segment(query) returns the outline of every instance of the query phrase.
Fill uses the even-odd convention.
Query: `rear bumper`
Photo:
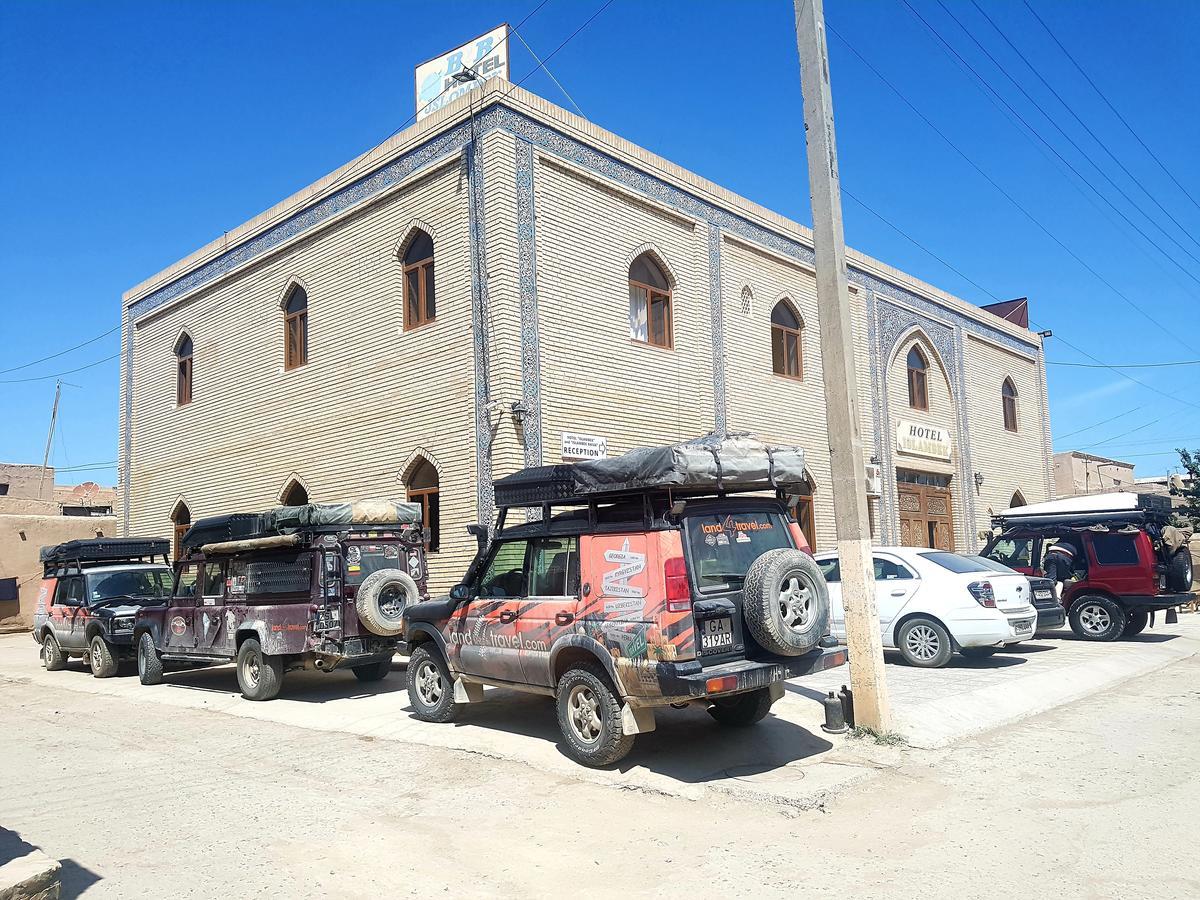
[[[1183,592],[1179,593],[1148,595],[1125,595],[1120,598],[1121,604],[1128,609],[1149,610],[1164,610],[1188,603],[1195,599],[1197,595],[1192,592]]]
[[[1065,610],[1060,606],[1057,605],[1053,607],[1037,608],[1037,621],[1036,625],[1037,631],[1041,631],[1055,629],[1063,627],[1066,622],[1066,617]]]
[[[808,675],[846,664],[847,658],[846,647],[818,648],[799,657],[778,657],[769,662],[744,660],[707,667],[682,665],[659,664],[658,681],[663,697],[652,699],[658,703],[734,694],[767,687],[777,682]],[[652,698],[629,698],[644,701]]]

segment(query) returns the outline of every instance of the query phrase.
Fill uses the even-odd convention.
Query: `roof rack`
[[[54,545],[45,546],[40,549],[39,558],[46,572],[70,566],[82,567],[109,564],[146,562],[159,557],[167,557],[170,549],[170,543],[164,539],[132,538],[119,537],[73,540]]]
[[[180,540],[184,552],[191,552],[203,547],[303,533],[326,534],[391,531],[419,528],[421,523],[421,508],[419,504],[389,500],[361,500],[352,502],[277,507],[262,513],[235,513],[209,517],[196,521]]]
[[[1169,498],[1161,495],[1127,492],[1113,492],[1104,494],[1084,495],[1008,509],[992,517],[993,527],[1076,527],[1081,529],[1096,527],[1116,527],[1141,524],[1164,525],[1170,522],[1171,503]]]

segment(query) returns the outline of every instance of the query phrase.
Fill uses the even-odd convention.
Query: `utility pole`
[[[38,498],[42,499],[50,454],[53,435],[55,428],[57,412],[61,393],[62,382],[60,380],[56,382],[56,390],[52,410],[50,425],[42,467],[41,477],[39,487]]]
[[[800,61],[808,169],[813,216],[819,327],[832,469],[832,485],[849,660],[857,723],[883,732],[889,728],[890,716],[875,590],[865,478],[864,447],[860,429],[854,347],[848,289],[837,156],[822,0],[794,0],[795,20]]]

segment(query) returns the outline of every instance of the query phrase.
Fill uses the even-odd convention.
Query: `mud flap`
[[[631,707],[627,702],[622,709],[621,716],[622,734],[628,735],[652,732],[656,727],[655,713],[652,707]]]
[[[770,699],[774,703],[782,699],[785,693],[784,681],[776,681],[767,686]]]
[[[483,701],[484,690],[482,684],[465,682],[460,678],[455,680],[453,687],[453,698],[455,703],[476,703]]]

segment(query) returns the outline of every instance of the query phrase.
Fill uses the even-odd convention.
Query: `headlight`
[[[132,629],[134,624],[134,617],[119,617],[114,619],[113,626],[114,630],[123,631]]]

